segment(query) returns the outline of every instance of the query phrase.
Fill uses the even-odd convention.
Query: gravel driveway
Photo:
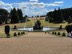
[[[0,54],[72,54],[72,38],[64,37],[58,37],[53,35],[47,34],[49,33],[46,34],[42,32],[37,33],[39,32],[29,32],[31,33],[27,33],[26,35],[20,37],[8,38],[0,38]]]

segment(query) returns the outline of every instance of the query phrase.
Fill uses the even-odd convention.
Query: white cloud
[[[12,5],[12,4],[1,2],[3,1],[0,1],[0,5],[1,9],[2,7],[7,7],[10,8],[8,7],[13,8]],[[7,9],[8,8],[6,8],[6,9]]]
[[[45,6],[46,5],[42,2],[40,3],[31,3],[32,6],[36,8],[44,8]]]
[[[61,4],[62,5],[53,3],[52,4],[48,4],[48,6],[64,6]]]
[[[65,2],[61,1],[55,1],[55,2],[47,4],[49,6],[63,6],[63,3]]]
[[[42,13],[42,15],[48,12],[54,10],[52,9],[49,10],[45,7],[58,6],[62,6],[63,5],[63,1],[56,1],[52,3],[51,3],[38,2],[38,0],[37,0],[30,0],[30,2],[26,2],[14,3],[5,3],[2,1],[0,1],[0,7],[3,8],[7,9],[9,12],[11,8],[12,10],[13,7],[22,9],[22,10],[25,16],[25,14],[28,15],[26,14],[31,15],[38,15],[39,12],[41,16]],[[34,1],[36,2],[31,2]]]
[[[38,2],[38,0],[29,0],[32,1]]]
[[[53,3],[62,4],[65,2],[61,1],[56,1]]]

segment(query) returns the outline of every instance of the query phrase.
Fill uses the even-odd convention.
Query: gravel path
[[[15,38],[17,37],[13,38],[0,38],[0,54],[72,54],[72,39],[67,37],[59,37],[48,34],[49,33],[46,34],[42,32],[37,33],[39,32],[29,32],[31,33],[27,33],[26,35],[19,37]]]

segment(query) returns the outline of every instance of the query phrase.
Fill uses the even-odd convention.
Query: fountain
[[[43,27],[41,24],[40,20],[38,18],[37,20],[34,25],[34,19],[32,19],[31,23],[32,21],[32,27],[26,27],[26,22],[25,25],[23,28],[19,28],[16,30],[20,30],[29,31],[49,31],[58,29],[59,28],[49,27]]]
[[[41,24],[40,20],[37,20],[35,23],[34,27],[33,25],[33,30],[42,30],[43,29],[43,25],[42,27]]]

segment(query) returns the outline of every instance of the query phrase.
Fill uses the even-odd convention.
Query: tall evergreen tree
[[[57,14],[58,22],[61,23],[62,23],[64,19],[63,20],[63,15],[61,9],[60,11],[60,7],[57,12],[59,12]]]
[[[27,17],[29,16],[25,15],[23,18],[24,22],[28,21],[27,20]]]
[[[18,23],[19,21],[19,17],[17,12],[15,8],[13,10],[12,9],[10,13],[11,17],[11,23]]]
[[[20,22],[22,22],[23,18],[23,14],[21,9],[18,9],[17,11],[19,16]]]
[[[55,9],[53,13],[53,22],[57,22],[58,20],[58,16],[57,15],[58,13],[56,9]]]
[[[48,21],[49,17],[48,19],[48,16],[46,16],[45,21]]]
[[[68,22],[68,23],[72,23],[72,19],[69,15]]]
[[[8,11],[4,9],[0,9],[0,24],[5,23],[7,23],[8,19]]]
[[[62,9],[59,8],[57,11],[55,8],[55,10],[47,13],[47,15],[49,18],[50,19],[54,20],[51,22],[58,22],[56,23],[60,22],[59,23],[63,22],[63,20],[68,21],[69,15],[72,19],[72,8],[68,8]]]

